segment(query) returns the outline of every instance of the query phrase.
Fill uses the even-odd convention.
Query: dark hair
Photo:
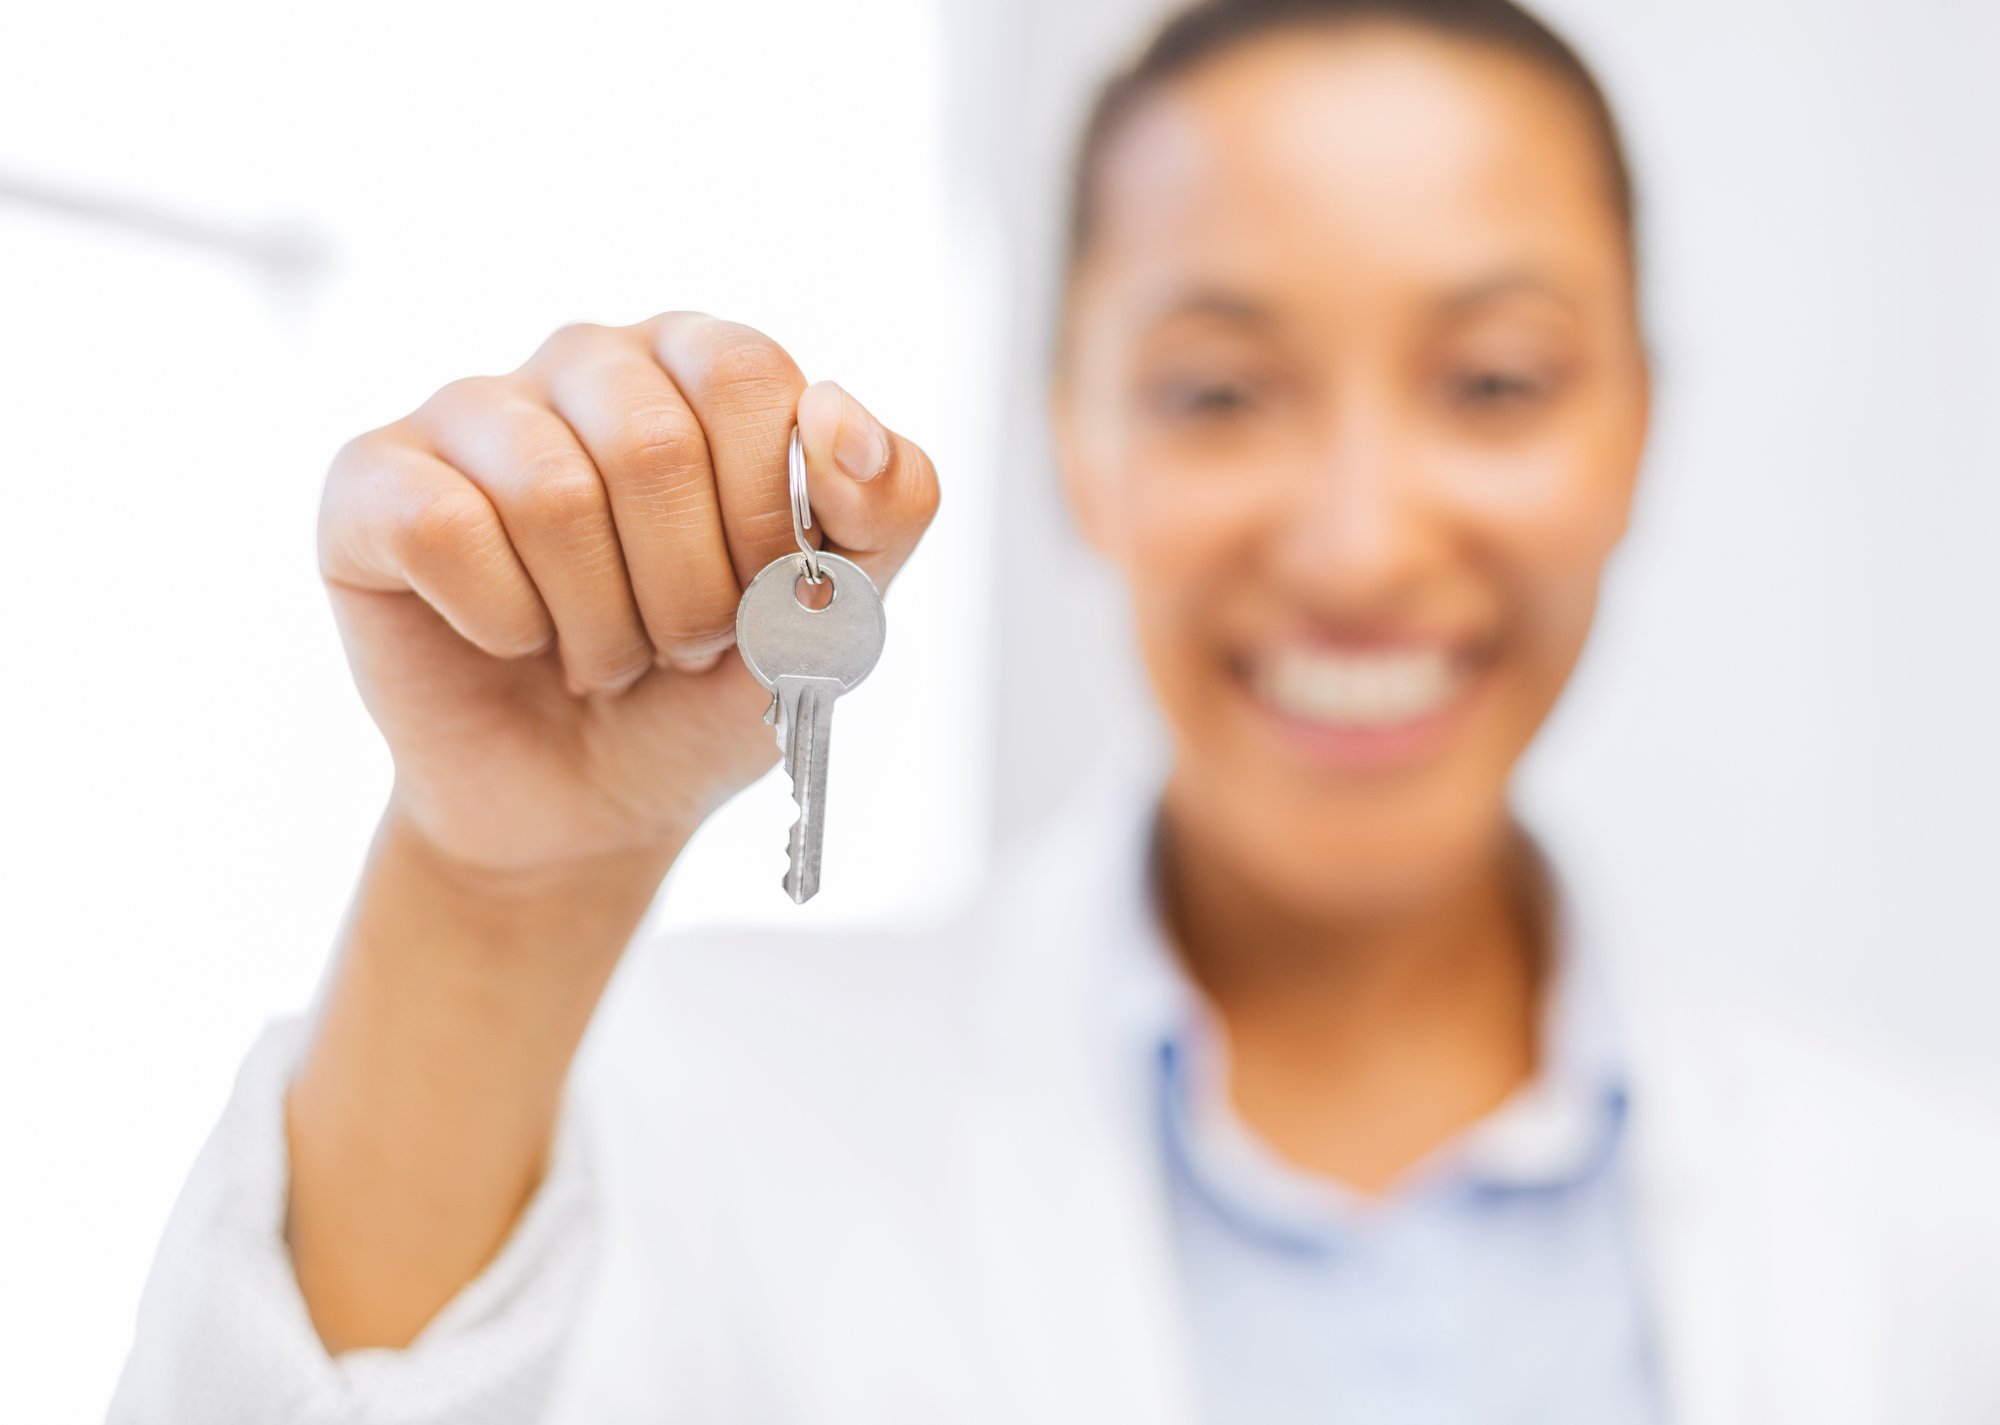
[[[1364,22],[1400,23],[1504,50],[1534,63],[1566,87],[1581,101],[1602,150],[1612,204],[1623,222],[1629,250],[1636,245],[1636,199],[1616,119],[1592,71],[1559,35],[1511,0],[1197,0],[1168,19],[1133,64],[1110,79],[1101,90],[1085,126],[1073,170],[1066,264],[1072,270],[1086,249],[1095,226],[1098,171],[1110,139],[1133,112],[1161,86],[1240,45],[1280,31]]]

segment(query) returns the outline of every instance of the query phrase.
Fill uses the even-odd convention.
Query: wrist
[[[533,923],[551,915],[567,921],[577,914],[595,922],[618,907],[636,908],[634,924],[695,828],[665,830],[653,841],[619,850],[501,865],[460,854],[429,833],[398,789],[390,795],[370,855],[369,874],[389,872],[439,901],[452,903],[468,919]]]
[[[343,934],[327,1007],[330,1028],[342,1021],[383,1034],[400,1052],[448,1039],[469,1063],[518,1054],[523,1044],[542,1046],[565,1063],[618,959],[643,918],[677,848],[655,848],[538,866],[497,868],[456,857],[425,836],[393,795],[378,828]],[[543,1071],[531,1055],[514,1066],[532,1076]]]

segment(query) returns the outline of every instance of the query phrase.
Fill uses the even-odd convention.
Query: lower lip
[[[1259,696],[1245,679],[1238,678],[1239,690],[1266,725],[1271,726],[1294,755],[1321,770],[1348,773],[1380,773],[1401,771],[1432,758],[1449,743],[1469,717],[1475,698],[1487,681],[1483,673],[1468,673],[1445,702],[1425,714],[1400,724],[1370,728],[1330,725],[1283,712]]]

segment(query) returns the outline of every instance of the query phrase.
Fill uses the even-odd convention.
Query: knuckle
[[[438,494],[411,509],[399,528],[400,554],[407,567],[425,569],[462,561],[478,553],[490,541],[492,513],[484,498],[469,489],[461,493]]]
[[[505,378],[481,375],[456,379],[439,388],[419,409],[419,413],[435,420],[449,423],[481,417],[518,399],[516,388]]]
[[[338,448],[328,466],[327,481],[329,485],[348,482],[383,464],[398,444],[391,433],[392,428],[387,427],[369,431],[351,438]]]
[[[621,465],[651,472],[678,471],[707,464],[707,444],[700,426],[686,410],[666,405],[646,405],[626,412],[621,420],[619,445],[613,458]]]
[[[370,550],[385,537],[391,557],[402,558],[394,543],[403,535],[408,513],[397,501],[396,467],[412,449],[394,425],[363,433],[348,440],[334,453],[321,484],[316,525],[316,546],[321,575],[331,579],[348,577],[371,565]]]
[[[541,344],[530,358],[529,365],[563,365],[600,350],[617,337],[613,329],[597,323],[578,321],[564,324],[553,331]]]
[[[543,455],[529,458],[518,473],[522,489],[518,499],[523,512],[538,528],[565,529],[599,519],[607,508],[603,488],[594,471],[584,468],[579,460],[560,455]]]
[[[720,322],[705,340],[702,356],[701,384],[712,393],[742,406],[794,404],[802,378],[788,354],[769,338],[751,328]]]

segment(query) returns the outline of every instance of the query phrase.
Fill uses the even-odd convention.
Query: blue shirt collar
[[[1575,899],[1533,835],[1525,830],[1543,886],[1552,960],[1537,1073],[1498,1108],[1419,1164],[1382,1200],[1372,1200],[1282,1162],[1240,1122],[1226,1099],[1226,1048],[1219,1024],[1174,954],[1160,914],[1152,851],[1156,813],[1151,809],[1133,830],[1108,964],[1111,1012],[1121,1053],[1151,1079],[1166,1147],[1185,1186],[1244,1229],[1285,1242],[1320,1245],[1358,1218],[1415,1198],[1558,1191],[1589,1179],[1613,1157],[1625,1120],[1626,1079],[1608,988]]]

